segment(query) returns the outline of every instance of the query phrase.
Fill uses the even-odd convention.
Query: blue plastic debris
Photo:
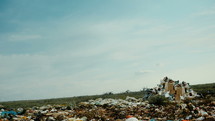
[[[14,116],[18,114],[14,111],[4,111],[2,112],[1,113],[2,118],[3,117],[7,115],[14,115]]]

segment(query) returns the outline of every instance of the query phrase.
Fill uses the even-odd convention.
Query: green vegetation
[[[215,96],[215,83],[212,83],[208,84],[204,84],[192,85],[191,88],[195,91],[202,94],[204,96],[208,95]]]
[[[104,98],[122,99],[124,99],[128,96],[131,96],[137,98],[142,98],[143,94],[144,94],[143,91],[133,92],[127,92],[127,91],[123,93],[114,94],[109,92],[102,95],[98,95],[84,96],[73,97],[63,98],[47,99],[37,100],[28,100],[16,101],[0,102],[0,105],[2,105],[6,107],[7,108],[17,108],[21,107],[23,108],[27,108],[35,106],[52,105],[67,105],[74,106],[78,104],[80,102],[87,101],[91,99]]]
[[[168,103],[168,99],[163,96],[159,95],[154,95],[156,96],[152,96],[148,99],[149,103],[149,104],[162,105],[166,105]]]
[[[80,102],[87,101],[91,99],[104,98],[122,99],[124,99],[128,96],[129,96],[137,98],[141,98],[143,97],[145,92],[143,91],[131,92],[127,90],[128,91],[126,91],[122,93],[113,94],[112,92],[109,92],[102,95],[81,96],[76,97],[60,98],[52,99],[34,100],[13,101],[5,102],[0,102],[0,105],[2,105],[6,107],[7,108],[17,108],[21,107],[26,108],[36,106],[49,105],[47,104],[54,105],[61,104],[66,105],[70,105],[74,106]],[[215,92],[215,83],[210,83],[212,84],[206,84],[192,85],[191,88],[195,91],[204,95],[208,94],[208,91],[214,94],[211,95],[214,96]],[[156,98],[151,100],[155,103],[160,100],[165,102],[166,101],[161,98],[157,97]]]

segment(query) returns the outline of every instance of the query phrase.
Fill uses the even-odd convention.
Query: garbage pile
[[[50,105],[38,107],[34,107],[26,109],[20,108],[13,110],[4,108],[0,109],[0,121],[6,121],[10,120],[19,121],[168,121],[188,121],[195,120],[202,121],[200,120],[210,121],[215,120],[215,102],[213,101],[209,102],[209,101],[202,103],[202,100],[194,100],[189,102],[183,103],[171,103],[167,105],[159,105],[149,104],[148,101],[142,101],[141,99],[137,99],[133,97],[128,97],[124,100],[120,99],[105,99],[99,98],[94,100],[90,100],[86,102],[82,102],[75,106],[55,105]]]
[[[192,99],[196,97],[200,97],[201,96],[196,93],[196,92],[191,89],[189,83],[184,82],[184,80],[181,84],[178,79],[178,81],[175,81],[167,77],[164,77],[164,79],[162,79],[159,85],[157,85],[159,86],[154,88],[148,89],[146,90],[147,94],[144,97],[144,99],[148,99],[150,96],[155,95],[162,95],[168,98],[169,98],[169,100],[173,101],[180,102],[185,99],[187,98]]]
[[[90,100],[87,102],[83,102],[80,104],[90,105],[94,105],[101,106],[105,105],[110,106],[127,107],[138,106],[142,105],[146,105],[146,102],[143,102],[142,99],[135,99],[137,98],[127,96],[125,100],[121,99],[113,99],[109,98],[105,99],[99,98],[95,100]]]
[[[147,99],[154,95],[160,95],[164,96],[170,100],[167,105],[157,105],[145,100],[127,96],[126,99],[114,99],[110,98],[104,99],[100,98],[93,100],[89,100],[85,102],[81,102],[76,105],[48,105],[39,107],[35,107],[24,109],[25,108],[12,109],[8,109],[1,105],[0,106],[0,121],[10,121],[8,120],[17,121],[215,121],[215,97],[195,98],[199,95],[191,89],[189,83],[184,82],[180,83],[169,78],[165,77],[157,87],[150,89],[146,90],[147,93],[144,95],[144,99]]]

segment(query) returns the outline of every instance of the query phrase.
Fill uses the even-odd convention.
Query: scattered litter
[[[165,77],[158,86],[158,87],[146,90],[146,94],[144,95],[144,99],[146,99],[154,95],[162,95],[170,99],[170,103],[167,105],[159,105],[150,104],[147,100],[139,99],[129,96],[124,99],[116,99],[108,98],[104,99],[100,98],[93,100],[89,100],[85,102],[81,102],[75,106],[71,107],[63,105],[47,105],[39,107],[33,106],[35,107],[24,109],[25,108],[20,108],[12,110],[0,105],[0,121],[6,121],[10,120],[21,121],[194,121],[199,121],[206,120],[211,121],[215,120],[215,101],[208,101],[204,102],[200,99],[195,99],[188,102],[183,101],[188,97],[192,99],[197,95],[190,87],[188,83],[176,81]]]

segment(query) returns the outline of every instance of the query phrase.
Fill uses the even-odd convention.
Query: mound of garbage
[[[108,98],[104,99],[100,98],[93,100],[89,100],[85,102],[81,102],[76,105],[47,105],[39,107],[11,109],[7,109],[2,104],[0,107],[0,121],[7,121],[11,120],[16,121],[215,121],[215,104],[214,97],[194,98],[199,95],[191,89],[188,83],[183,82],[179,84],[179,81],[174,81],[165,77],[158,86],[158,87],[150,89],[147,94],[144,98],[149,98],[155,95],[159,95],[167,97],[170,101],[165,105],[158,105],[151,103],[147,100],[143,100],[142,98],[138,99],[128,96],[124,99],[116,99]]]
[[[75,106],[53,105],[49,105],[38,107],[34,107],[26,109],[20,108],[13,110],[2,108],[0,112],[0,121],[6,121],[10,120],[19,121],[138,121],[136,120],[143,121],[180,121],[199,120],[203,120],[210,121],[215,120],[215,101],[204,103],[203,104],[201,100],[183,103],[171,103],[167,105],[157,105],[151,104],[147,101],[142,101],[141,99],[137,99],[133,97],[128,97],[124,100],[120,99],[103,99],[99,98],[94,100],[90,100],[86,102],[82,102]]]
[[[145,94],[144,99],[148,99],[150,96],[155,95],[162,95],[168,98],[169,98],[169,100],[173,101],[180,102],[185,99],[187,98],[192,99],[196,97],[200,97],[201,96],[196,93],[196,92],[191,89],[189,83],[184,82],[184,80],[181,84],[179,80],[177,81],[175,81],[167,77],[164,77],[161,81],[159,85],[157,87],[149,89],[146,90],[147,93]]]

